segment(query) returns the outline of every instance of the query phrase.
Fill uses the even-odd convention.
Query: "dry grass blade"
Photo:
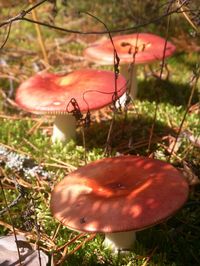
[[[96,235],[97,234],[91,234],[90,236],[85,239],[71,251],[72,252],[67,253],[67,247],[65,248],[64,253],[62,257],[56,264],[57,265],[62,265],[66,260],[69,256],[73,254],[77,251],[86,243],[92,240]]]
[[[52,239],[51,237],[52,241],[55,241],[57,235],[61,227],[61,223],[59,223],[53,234]]]
[[[158,247],[155,247],[152,251],[151,253],[144,262],[141,266],[147,266],[149,263],[151,259],[156,251]]]
[[[14,102],[16,101],[11,100],[13,99],[8,98],[5,92],[1,89],[0,88],[0,93],[1,95],[6,101],[7,102],[14,108],[19,109],[18,105]]]
[[[29,141],[25,138],[23,138],[23,140],[25,143],[26,144],[36,151],[39,151],[39,149]]]
[[[46,234],[42,233],[41,235],[41,239],[40,240],[43,245],[44,246],[40,246],[41,249],[45,251],[49,251],[51,249],[55,246],[55,244]],[[21,229],[15,227],[15,230],[16,234],[22,235],[27,237],[28,240],[35,243],[36,239],[36,235],[34,231],[30,232],[25,231]],[[13,232],[12,227],[13,226],[9,224],[4,221],[0,220],[0,225],[4,227]]]
[[[29,120],[35,121],[37,122],[36,124],[40,123],[41,122],[41,118],[33,117],[24,117],[20,115],[11,115],[13,116],[7,115],[5,114],[0,112],[0,118],[10,120],[26,120],[24,121]]]
[[[17,82],[20,82],[20,80],[16,77],[10,74],[11,73],[6,74],[7,73],[3,74],[0,74],[0,78],[5,79],[10,79]]]
[[[27,135],[30,135],[35,133],[35,131],[36,131],[41,127],[44,122],[45,119],[44,118],[40,118],[39,121],[36,122],[33,126],[28,132]]]
[[[29,154],[21,151],[21,150],[15,148],[10,146],[3,143],[0,143],[0,146],[6,147],[5,148],[10,150],[11,151],[17,152],[18,153],[22,155],[29,156]]]
[[[61,246],[57,247],[56,250],[59,251],[65,248],[67,247],[65,246],[68,246],[73,243],[77,240],[81,238],[82,237],[86,236],[88,234],[84,233],[81,233],[79,234],[67,242]]]
[[[65,169],[70,170],[68,169],[72,167],[70,166],[71,167],[60,164],[52,163],[44,163],[46,162],[39,164],[42,166],[46,166],[56,168]],[[74,171],[72,169],[69,171]],[[76,169],[75,167],[74,170]]]
[[[40,25],[36,24],[35,23],[35,28],[37,33],[38,41],[40,45],[43,56],[46,63],[47,64],[49,64],[48,59],[47,53],[44,41],[42,35],[41,28],[40,30]],[[38,20],[37,13],[35,9],[34,9],[31,11],[33,20],[37,21]],[[32,5],[34,1],[33,0],[29,0],[29,1]]]
[[[17,234],[26,236],[30,238],[32,238],[33,234],[29,232],[16,228],[15,229],[15,230]],[[0,225],[10,230],[11,232],[12,230],[12,226],[4,221],[0,220]]]
[[[72,171],[77,169],[78,168],[70,164],[65,162],[52,157],[48,157],[49,158],[49,159],[58,163],[66,167]],[[46,158],[47,158],[47,156],[45,156]]]
[[[192,9],[191,11],[189,6],[188,8],[188,4],[191,4],[189,3],[193,1],[184,1],[178,0],[177,3],[178,1],[178,6],[179,6],[182,13],[191,26],[198,32],[199,32],[198,27],[198,25],[197,25],[195,20],[192,17],[193,13],[192,15]]]

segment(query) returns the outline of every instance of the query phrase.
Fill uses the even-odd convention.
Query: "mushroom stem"
[[[134,243],[136,239],[136,235],[135,231],[129,231],[125,232],[109,233],[107,233],[105,235],[104,246],[107,247],[111,248],[115,253],[121,250],[130,250],[133,246]]]
[[[57,115],[54,122],[53,129],[52,141],[54,142],[58,141],[63,142],[67,142],[71,140],[71,139],[75,139],[76,129],[76,121],[74,116],[70,114],[64,115],[66,114],[60,114],[62,115]]]
[[[126,78],[127,82],[127,89],[129,92],[132,99],[133,101],[136,98],[138,89],[137,88],[136,71],[136,65],[130,64],[132,65],[124,64],[120,66],[120,73]],[[122,97],[124,96],[123,94]]]

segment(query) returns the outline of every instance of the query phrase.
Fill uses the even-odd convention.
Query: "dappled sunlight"
[[[143,211],[141,206],[137,205],[134,205],[131,209],[130,207],[129,216],[130,214],[133,219],[134,219],[138,217],[142,214],[142,210]]]
[[[152,181],[153,180],[142,180],[137,182],[135,187],[133,191],[132,189],[132,193],[127,197],[128,201],[130,198],[130,200],[137,197],[140,193],[144,192],[150,185],[151,187]]]
[[[121,96],[126,90],[126,79],[121,75],[119,75],[115,83],[115,73],[108,71],[89,69],[82,69],[63,75],[55,74],[44,71],[40,72],[23,82],[18,88],[16,92],[16,97],[15,99],[18,106],[27,111],[35,113],[68,112],[74,111],[74,106],[71,102],[72,98],[75,102],[77,107],[81,112],[99,109],[112,103],[114,94],[117,93],[117,98]],[[30,94],[31,96],[31,102],[30,99]]]
[[[97,161],[80,168],[63,179],[55,188],[52,193],[51,206],[53,215],[65,225],[73,229],[82,231],[109,232],[116,232],[134,230],[140,230],[160,222],[174,213],[183,205],[187,198],[188,194],[188,186],[185,180],[180,173],[172,166],[164,162],[148,158],[133,156],[121,156],[113,158],[109,158]]]
[[[199,248],[200,194],[199,177],[200,151],[198,146],[199,120],[199,103],[198,90],[200,65],[198,52],[200,48],[199,29],[200,0],[186,1],[87,1],[56,0],[27,1],[0,0],[2,34],[1,38],[0,75],[0,157],[1,190],[0,227],[2,237],[13,234],[27,236],[27,240],[33,249],[25,261],[23,246],[20,253],[5,250],[5,245],[1,245],[0,256],[0,265],[16,260],[14,264],[35,264],[106,266],[139,265],[199,265]],[[110,249],[106,243],[113,238],[119,247]],[[130,241],[135,240],[135,231],[137,235],[136,243],[129,245]],[[191,192],[188,201],[188,183]],[[12,245],[17,248],[15,238]],[[42,252],[49,261],[43,259]],[[33,13],[39,14],[33,19]],[[123,252],[131,247],[130,252]],[[119,254],[112,254],[114,250]],[[104,157],[117,156],[113,158]]]

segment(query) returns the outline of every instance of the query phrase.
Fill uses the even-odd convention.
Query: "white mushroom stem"
[[[108,233],[105,234],[104,246],[109,248],[113,250],[112,251],[116,253],[117,252],[121,250],[123,251],[127,250],[131,250],[133,246],[136,239],[136,235],[135,231],[128,231],[126,232]]]
[[[136,98],[138,89],[137,88],[136,71],[136,65],[123,64],[120,68],[120,72],[126,79],[128,83],[127,84],[128,91],[130,92],[130,96],[132,99],[133,100]]]
[[[74,116],[70,114],[60,114],[62,115],[57,115],[54,122],[53,129],[52,141],[54,142],[58,141],[63,142],[67,142],[71,140],[71,139],[75,139],[76,129],[76,121]]]

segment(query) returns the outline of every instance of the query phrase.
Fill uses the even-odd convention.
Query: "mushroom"
[[[60,75],[51,73],[43,72],[37,74],[21,84],[17,90],[15,98],[17,105],[27,111],[38,114],[47,114],[56,115],[54,123],[52,140],[54,142],[58,140],[63,142],[75,137],[75,131],[76,123],[74,115],[77,112],[79,116],[81,112],[85,112],[91,110],[99,109],[107,105],[112,103],[116,95],[116,99],[122,95],[126,90],[126,83],[125,78],[121,75],[119,75],[116,83],[114,73],[110,71],[103,71],[91,69],[84,69],[75,71],[66,75]]]
[[[116,36],[112,38],[116,50],[120,59],[120,70],[121,74],[125,76],[127,80],[130,80],[130,95],[132,99],[135,99],[137,92],[136,69],[136,64],[141,64],[150,63],[158,60],[162,60],[164,57],[168,57],[172,55],[175,50],[175,46],[170,42],[156,35],[148,33],[137,33],[133,34]],[[95,43],[87,48],[85,49],[84,53],[87,60],[102,65],[113,65],[113,46],[110,40],[108,39],[100,42]],[[133,64],[129,72],[129,66],[131,63]]]
[[[129,155],[102,159],[91,163],[72,172],[56,185],[52,192],[50,205],[53,216],[64,225],[71,229],[86,232],[100,232],[105,234],[105,238],[104,245],[109,247],[115,252],[119,250],[127,250],[131,249],[136,238],[135,232],[155,225],[172,216],[185,202],[188,196],[188,185],[183,176],[179,171],[170,164],[159,160],[137,156]]]

